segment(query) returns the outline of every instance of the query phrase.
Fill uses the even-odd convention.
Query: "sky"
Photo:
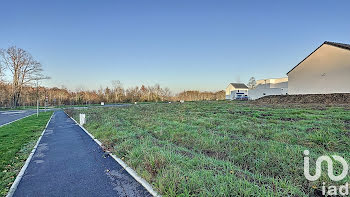
[[[52,78],[42,83],[49,87],[59,87],[64,86],[72,90],[79,88],[90,90],[111,85],[113,80],[119,80],[126,87],[158,84],[171,89],[173,93],[188,90],[216,91],[225,89],[229,82],[240,82],[247,83],[252,76],[257,79],[285,77],[287,72],[325,41],[350,43],[350,1],[279,1],[189,0],[108,0],[98,1],[80,0],[70,1],[58,0],[4,1],[0,0],[0,48],[7,48],[14,45],[30,52],[34,58],[42,63],[45,73]]]

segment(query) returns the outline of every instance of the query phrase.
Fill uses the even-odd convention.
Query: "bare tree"
[[[0,61],[0,83],[4,82],[3,81],[2,78],[3,80],[4,73],[4,69]]]
[[[170,98],[171,94],[171,92],[169,88],[165,87],[163,90],[162,99],[162,101],[167,100]]]
[[[29,84],[42,77],[42,65],[31,56],[31,54],[24,50],[13,46],[7,49],[0,49],[0,64],[4,66],[11,71],[12,75],[12,104],[14,107],[18,106],[22,90],[24,86]]]
[[[114,97],[114,101],[116,102],[120,102],[124,99],[125,95],[125,92],[122,84],[119,80],[116,80],[112,81],[112,82]]]
[[[250,89],[252,89],[256,87],[256,81],[254,77],[251,77],[249,80],[248,84],[247,84]]]

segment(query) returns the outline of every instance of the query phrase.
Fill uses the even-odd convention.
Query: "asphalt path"
[[[36,110],[17,110],[15,111],[0,111],[0,126],[25,117],[32,114],[36,113]]]
[[[27,168],[14,193],[14,196],[82,196],[86,197],[91,196],[151,196],[145,188],[140,184],[119,165],[114,159],[104,152],[96,142],[92,139],[71,119],[62,111],[60,110],[55,112]]]

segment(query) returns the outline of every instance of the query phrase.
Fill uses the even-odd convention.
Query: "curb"
[[[161,197],[162,196],[158,194],[148,182],[141,177],[130,167],[123,161],[115,155],[112,153],[108,151],[104,151],[107,153],[116,161],[138,182],[153,196],[157,197]],[[102,148],[102,143],[91,134],[73,118],[71,117],[64,111],[69,118],[70,118],[87,134]]]
[[[12,185],[6,197],[12,197],[18,186],[24,174],[24,173],[28,166],[41,140],[41,139],[45,132],[54,114],[55,113],[53,113],[50,118],[46,125],[37,142],[27,159],[25,163],[21,169],[15,180]]]
[[[12,121],[4,124],[2,125],[0,125],[0,127],[2,127],[8,125],[12,123],[20,120],[26,118],[30,116],[35,115],[35,114],[36,113],[32,114],[26,116]]]

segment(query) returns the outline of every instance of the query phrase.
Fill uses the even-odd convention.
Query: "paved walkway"
[[[18,110],[16,111],[0,111],[0,126],[4,125],[8,123],[22,118],[35,113],[37,112],[34,110]]]
[[[50,122],[46,131],[39,144],[37,149],[16,190],[14,196],[88,196],[152,196],[134,179],[112,158],[105,154],[99,146],[77,125],[62,111],[56,111]]]

